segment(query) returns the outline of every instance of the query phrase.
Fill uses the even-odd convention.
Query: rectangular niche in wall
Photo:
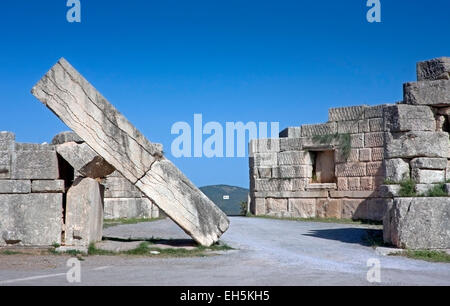
[[[334,150],[325,150],[323,151],[318,151],[312,152],[313,162],[313,179],[312,183],[336,183],[335,170],[335,165]]]

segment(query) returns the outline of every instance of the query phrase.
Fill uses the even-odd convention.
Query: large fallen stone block
[[[386,133],[386,137],[385,158],[391,159],[392,158],[409,158],[422,157],[445,158],[449,157],[449,149],[450,143],[449,138],[449,134],[445,132],[424,132],[410,131],[412,132],[400,133]]]
[[[426,106],[420,106],[413,105],[399,104],[384,108],[384,117],[385,127],[387,131],[397,132],[408,131],[436,131],[436,124],[435,120],[434,115],[430,107]]]
[[[417,63],[417,80],[419,81],[446,80],[450,80],[450,57],[443,57],[430,60]]]
[[[55,243],[61,244],[62,220],[62,211],[63,207],[62,200],[62,194],[0,194],[0,246],[14,245],[23,246],[50,246]]]
[[[74,142],[68,142],[56,146],[56,150],[58,154],[72,166],[77,174],[84,177],[97,178],[103,178],[115,171],[115,168],[112,166],[105,160],[97,154],[85,143],[78,144]]]
[[[384,241],[401,248],[416,249],[446,249],[450,248],[450,198],[396,198],[389,207],[383,222]]]
[[[57,115],[63,122],[83,139],[96,153],[102,157],[128,180],[134,184],[188,234],[192,236],[198,243],[207,246],[212,245],[229,228],[229,221],[225,214],[180,172],[172,163],[164,158],[159,146],[151,143],[86,80],[65,60],[61,59],[33,88],[32,93]]]
[[[438,80],[436,81],[425,81],[409,83],[404,84],[404,99],[405,103],[414,105],[418,105],[441,106],[446,106],[450,105],[450,81],[446,80]]]
[[[42,145],[38,144],[15,143],[15,150],[12,165],[12,173],[11,178],[16,179],[28,179],[47,180],[58,179],[59,175],[58,161],[54,146],[45,144]]]
[[[80,178],[74,182],[67,192],[66,213],[66,217],[65,244],[71,246],[89,246],[90,243],[97,242],[102,240],[103,219],[103,188],[96,180],[89,178]]]

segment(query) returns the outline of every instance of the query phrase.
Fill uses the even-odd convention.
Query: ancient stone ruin
[[[250,209],[253,214],[283,217],[317,218],[344,218],[384,221],[384,236],[386,242],[405,248],[450,248],[450,197],[425,197],[430,190],[450,187],[444,185],[450,178],[449,156],[450,148],[449,134],[450,130],[450,58],[440,58],[417,64],[417,82],[404,84],[404,100],[398,103],[373,106],[356,106],[330,109],[327,123],[288,128],[281,132],[279,139],[258,139],[250,142],[249,152],[251,200]],[[402,187],[409,183],[415,189],[407,198]]]
[[[32,93],[70,128],[86,142],[78,146],[77,150],[84,150],[83,145],[89,146],[99,156],[86,163],[81,163],[78,171],[84,174],[96,173],[96,165],[104,165],[108,164],[142,192],[146,197],[152,201],[188,234],[201,245],[209,246],[216,242],[219,238],[229,227],[229,221],[225,214],[194,185],[168,160],[164,157],[161,146],[150,142],[121,114],[85,79],[65,60],[61,59],[32,89]],[[89,180],[83,188],[94,188]],[[75,154],[73,163],[79,163]]]
[[[9,132],[0,132],[0,246],[48,246],[57,244],[69,247],[88,247],[90,243],[100,241],[102,237],[103,219],[132,218],[154,218],[159,216],[158,208],[133,187],[123,183],[125,179],[100,157],[73,132],[66,132],[56,135],[51,144],[28,144],[15,142],[15,134]]]

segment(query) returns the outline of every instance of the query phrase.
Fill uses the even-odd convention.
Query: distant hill
[[[228,215],[232,216],[235,215],[241,215],[241,202],[247,202],[249,190],[244,188],[234,186],[222,185],[213,185],[209,186],[201,187],[200,190],[212,201],[221,209]],[[226,196],[230,196],[228,200]]]

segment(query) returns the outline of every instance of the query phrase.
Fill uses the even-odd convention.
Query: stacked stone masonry
[[[405,83],[404,88],[404,98],[402,102],[372,106],[365,105],[330,109],[327,123],[288,128],[281,132],[279,139],[259,139],[251,141],[249,147],[250,189],[250,209],[253,214],[281,217],[314,218],[342,218],[384,221],[385,230],[390,232],[388,242],[412,248],[420,245],[409,241],[408,235],[403,233],[402,239],[392,236],[402,230],[390,230],[403,223],[394,218],[389,223],[385,218],[392,209],[397,209],[404,203],[396,199],[401,183],[410,180],[415,181],[417,194],[423,196],[438,184],[450,179],[450,139],[450,58],[441,58],[417,64],[417,82]],[[446,216],[446,222],[438,223],[442,226],[438,244],[433,244],[438,248],[450,248],[450,220],[450,205],[444,205],[433,210]],[[422,221],[409,219],[407,228],[414,228],[414,222]],[[420,200],[411,202],[419,206]],[[418,216],[426,214],[417,212]],[[445,219],[440,215],[439,220]]]
[[[90,243],[101,240],[102,236],[103,219],[130,218],[154,218],[159,216],[159,209],[90,148],[74,132],[64,132],[55,136],[51,144],[29,144],[16,142],[14,133],[8,132],[0,132],[0,247],[19,246],[50,246],[54,244],[78,247],[87,247]]]

